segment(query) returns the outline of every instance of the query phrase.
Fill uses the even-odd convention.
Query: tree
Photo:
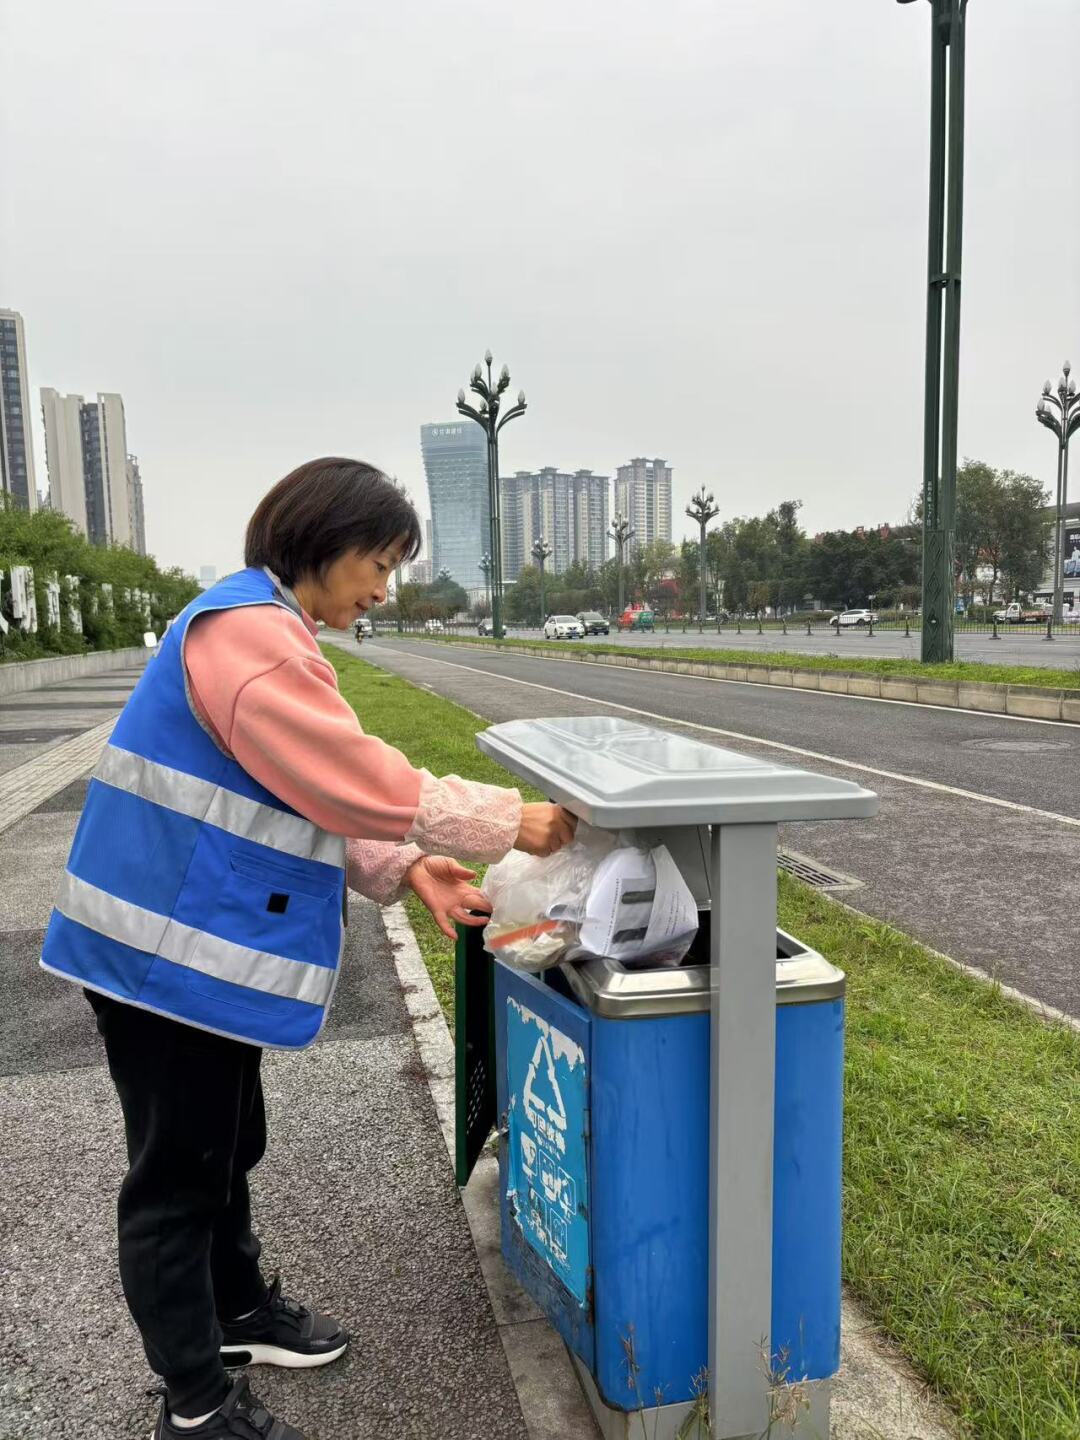
[[[1037,588],[1042,579],[1051,549],[1052,529],[1043,512],[1050,497],[1036,477],[1005,470],[1000,473],[995,533],[996,550],[1001,572],[1011,599]]]
[[[505,607],[505,618],[516,623],[529,624],[537,624],[542,623],[540,608],[539,570],[536,566],[528,565],[523,567],[514,585],[504,591]]]

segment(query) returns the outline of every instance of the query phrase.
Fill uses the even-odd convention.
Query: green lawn
[[[763,665],[775,669],[791,669],[958,681],[972,681],[1080,691],[1080,643],[1076,648],[1078,663],[1071,668],[1047,669],[1035,666],[995,665],[969,661],[926,665],[911,659],[866,658],[850,657],[842,651],[825,655],[705,647],[688,645],[616,645],[591,642],[579,651],[568,643],[511,638],[505,643],[567,658],[598,653],[732,665]],[[502,642],[477,636],[460,637],[474,643],[502,649]],[[408,635],[396,638],[437,639],[442,643],[459,643],[455,637]]]
[[[845,970],[849,981],[847,1015],[844,1276],[881,1325],[978,1435],[986,1440],[1077,1440],[1080,1435],[1080,1033],[1040,1022],[993,987],[970,980],[897,931],[849,911],[780,875],[780,923]],[[369,731],[380,734],[430,770],[507,783],[510,777],[475,748],[476,718],[469,712],[327,646],[343,691]],[[445,1010],[452,1006],[451,946],[430,924],[418,925],[418,939]]]

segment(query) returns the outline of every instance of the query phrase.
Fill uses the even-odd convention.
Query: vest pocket
[[[340,887],[316,873],[249,854],[233,852],[190,958],[187,979],[190,989],[223,1002],[265,1011],[279,1003],[279,997],[321,1003],[324,997],[311,990],[312,976],[290,960],[326,967],[327,989],[340,949]],[[244,988],[240,992],[223,990],[222,981]],[[254,956],[238,955],[233,946],[260,953]]]

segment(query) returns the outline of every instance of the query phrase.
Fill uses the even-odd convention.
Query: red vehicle
[[[619,617],[617,624],[620,631],[627,630],[653,631],[654,627],[654,611],[643,606],[628,606]]]

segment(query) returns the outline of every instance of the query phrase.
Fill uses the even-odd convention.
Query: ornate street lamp
[[[486,381],[481,365],[477,363],[470,380],[470,388],[480,399],[475,407],[467,402],[464,389],[458,391],[457,408],[459,413],[471,419],[483,428],[487,437],[488,457],[492,607],[492,625],[494,638],[503,638],[502,613],[502,553],[498,462],[498,435],[505,424],[524,413],[526,406],[524,391],[519,391],[517,402],[500,417],[502,398],[510,383],[510,372],[504,364],[497,381],[492,379],[492,355],[489,349],[484,356],[487,373]]]
[[[1070,378],[1071,364],[1066,360],[1055,396],[1050,380],[1046,381],[1035,412],[1038,421],[1052,431],[1058,440],[1057,495],[1057,512],[1054,569],[1054,591],[1052,620],[1054,624],[1061,624],[1064,563],[1064,513],[1067,503],[1067,476],[1069,439],[1080,427],[1080,398],[1077,394],[1076,380]]]
[[[630,539],[634,538],[635,532],[628,518],[617,514],[611,523],[610,532],[616,542],[618,565],[618,617],[622,616],[624,600],[624,553],[626,545]]]
[[[706,526],[719,513],[719,509],[715,504],[715,497],[702,486],[699,492],[695,494],[685,512],[687,516],[698,523],[700,531],[699,570],[699,632],[703,630],[706,612]]]
[[[928,280],[924,420],[923,490],[922,662],[952,661],[955,576],[953,559],[955,519],[964,135],[964,71],[966,0],[932,0]]]
[[[490,584],[492,563],[490,553],[485,552],[480,559],[479,566],[485,577],[485,588],[487,604],[490,612],[491,602],[491,591]]]
[[[545,562],[552,553],[552,548],[546,541],[542,535],[533,544],[531,553],[539,565],[540,579],[540,623],[542,628],[546,618],[544,600],[544,586]]]

